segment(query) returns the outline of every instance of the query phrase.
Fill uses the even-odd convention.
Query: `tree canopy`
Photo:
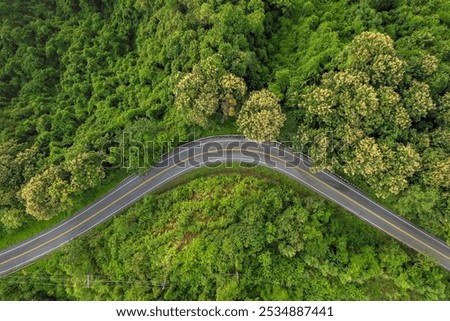
[[[241,174],[229,174],[197,179],[159,195],[151,195],[102,227],[101,233],[92,231],[45,259],[27,268],[24,273],[16,273],[4,278],[0,286],[0,298],[12,300],[36,299],[59,300],[445,300],[449,294],[449,274],[426,257],[408,250],[386,235],[302,188],[291,189],[287,179],[270,172],[249,169]],[[258,173],[259,178],[251,177],[249,173]],[[85,281],[89,277],[91,281],[88,288]]]
[[[250,139],[261,141],[281,140],[291,147],[308,154],[314,161],[313,170],[329,169],[344,177],[393,210],[450,243],[449,213],[450,151],[450,64],[449,1],[378,1],[262,0],[240,1],[218,0],[125,1],[49,0],[0,0],[0,173],[0,243],[5,244],[26,238],[46,226],[42,220],[59,220],[84,206],[130,174],[144,171],[169,149],[195,137],[242,133]],[[412,264],[400,246],[387,245],[378,259],[373,259],[369,243],[353,256],[338,251],[354,234],[331,246],[326,235],[315,245],[318,252],[301,259],[322,272],[308,272],[316,281],[299,290],[304,297],[312,298],[313,292],[352,280],[365,280],[367,286],[395,282],[392,298],[413,297],[410,284],[425,284],[415,297],[443,298],[443,286],[436,280],[434,294],[427,290],[428,282],[420,267],[433,269],[426,259],[419,258]],[[277,242],[278,256],[285,262],[296,257],[307,246],[300,236],[289,232],[286,222],[265,221],[268,225],[256,231]],[[237,292],[245,299],[247,291],[262,298],[285,298],[294,295],[283,287],[251,290],[252,284],[225,277],[215,286],[201,278],[198,283],[216,289],[221,298],[230,298]],[[244,264],[244,254],[233,242],[252,242],[235,238],[221,244],[197,248],[195,253],[216,253],[224,247],[231,263]],[[262,274],[258,278],[285,269],[277,266],[269,245],[253,256]],[[272,207],[273,212],[295,221],[308,218],[317,211],[300,202],[296,208]],[[321,264],[320,250],[328,246],[330,254],[346,266],[347,271],[336,270],[333,265]],[[272,192],[253,205],[264,214],[268,203],[279,204],[279,192]],[[402,270],[411,267],[411,277],[376,278],[377,272]],[[356,297],[378,297],[352,285],[346,290]],[[340,274],[339,283],[322,279],[319,275],[331,275]],[[216,268],[227,273],[237,273],[226,262]],[[264,219],[246,208],[241,217]],[[185,225],[186,240],[193,236],[196,228]],[[289,241],[277,240],[277,230],[287,234]],[[133,288],[126,298],[140,297],[139,289]],[[85,268],[90,269],[89,254],[83,251]],[[214,231],[220,237],[238,231]],[[77,289],[70,293],[70,298],[82,298]],[[244,202],[245,197],[238,193],[233,202]],[[327,206],[319,202],[318,208],[327,213]],[[298,273],[307,268],[297,261]],[[191,294],[200,297],[197,287]],[[176,288],[172,297],[179,295],[180,289]],[[239,283],[249,288],[242,292]],[[177,202],[177,196],[165,201]]]
[[[278,136],[286,118],[281,109],[278,98],[274,94],[267,90],[258,91],[252,92],[244,104],[237,120],[237,125],[240,131],[249,139],[261,142],[266,141],[275,141]]]

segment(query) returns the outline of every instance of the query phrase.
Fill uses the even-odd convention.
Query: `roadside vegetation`
[[[223,0],[126,0],[104,1],[100,0],[0,1],[0,248],[30,236],[81,208],[128,174],[141,172],[157,160],[162,153],[184,141],[209,135],[239,133],[258,141],[278,139],[313,157],[315,171],[327,168],[345,177],[375,198],[428,231],[450,243],[450,32],[450,1],[394,0],[340,1],[270,0],[231,1]],[[152,152],[144,155],[136,147],[151,141]],[[325,211],[328,205],[318,201]]]
[[[401,245],[393,239],[298,185],[294,191],[285,177],[268,170],[253,168],[203,169],[199,175],[217,174],[212,176],[198,178],[158,195],[152,194],[103,226],[75,240],[48,257],[3,279],[0,285],[0,299],[19,300],[263,300],[444,300],[450,296],[449,274],[429,259]]]

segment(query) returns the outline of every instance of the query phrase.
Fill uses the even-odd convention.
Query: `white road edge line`
[[[113,191],[109,194],[107,193],[87,208],[84,209],[80,212],[70,218],[70,219],[63,221],[46,232],[42,234],[39,234],[34,237],[23,243],[20,243],[17,245],[5,250],[7,251],[0,252],[0,257],[4,255],[20,248],[49,234],[57,230],[61,227],[69,223],[78,218],[87,211],[96,206],[101,202],[105,200],[121,189],[126,186],[139,177],[140,176],[135,176],[130,181]]]
[[[126,204],[115,210],[82,232],[73,236],[67,240],[55,247],[23,262],[19,265],[0,272],[1,276],[9,271],[27,264],[31,261],[33,261],[62,246],[74,238],[85,233],[122,210],[122,209],[131,205],[138,199],[154,190],[158,187],[174,177],[182,175],[183,173],[194,169],[203,167],[206,163],[204,162],[199,164],[199,167],[189,167],[165,179],[142,193]],[[136,176],[125,184],[80,213],[51,230],[46,233],[34,238],[28,242],[21,244],[17,247],[13,248],[12,250],[19,248],[53,231],[74,219],[86,211],[99,203],[133,181],[140,176]],[[385,208],[379,205],[366,196],[359,193],[356,189],[349,185],[350,189],[364,199],[370,202],[396,218],[398,218],[405,223],[414,228],[423,235],[430,236],[422,230],[417,228],[409,222],[396,215]],[[335,199],[327,195],[312,185],[282,168],[275,168],[297,181],[301,181],[305,185],[314,190],[319,194],[328,199],[336,201]],[[393,236],[388,232],[379,226],[368,220],[360,214],[345,205],[339,204],[341,206],[359,217],[370,224],[375,226],[387,234]],[[336,182],[342,184],[342,182],[336,178],[330,175],[325,171],[321,172]],[[240,161],[248,161],[249,159],[237,157],[236,160],[240,159]],[[258,159],[258,165],[265,165],[265,163]],[[221,142],[235,142],[231,140],[225,140]],[[0,253],[0,256],[11,251]],[[195,146],[194,148],[203,146],[203,143],[198,146]],[[404,243],[396,237],[393,237],[402,243]],[[433,237],[432,240],[439,241]],[[225,163],[226,159],[220,162]],[[216,159],[220,161],[220,158],[213,158]],[[357,206],[359,204],[353,201]],[[175,155],[171,155],[170,159]],[[321,183],[326,185],[323,181]],[[446,246],[446,244],[439,242]]]
[[[350,185],[343,185],[346,187],[350,187],[350,189],[364,199],[368,201],[391,216],[395,218],[397,218],[410,227],[432,239],[437,242],[445,246],[449,246],[441,240],[429,234],[423,230],[417,227],[410,222],[381,205],[376,203],[367,196],[360,193],[357,189]],[[325,175],[331,178],[336,182],[342,184],[342,182],[336,177],[334,177],[327,173],[326,171],[322,171]]]

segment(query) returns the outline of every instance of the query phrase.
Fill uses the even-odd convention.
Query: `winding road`
[[[32,263],[41,257],[55,250],[76,237],[84,233],[125,209],[149,193],[161,187],[168,182],[200,167],[218,163],[242,162],[256,164],[268,167],[285,175],[335,203],[410,247],[434,258],[445,268],[450,271],[450,247],[444,242],[376,203],[346,181],[327,171],[311,173],[309,169],[311,163],[306,156],[294,152],[280,144],[260,144],[246,140],[240,136],[221,136],[206,138],[188,143],[163,156],[160,162],[153,167],[146,175],[129,177],[99,199],[70,218],[35,236],[0,252],[0,276],[4,276]]]

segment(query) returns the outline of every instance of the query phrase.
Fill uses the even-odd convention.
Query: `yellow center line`
[[[109,208],[144,185],[149,182],[176,166],[191,159],[192,158],[198,155],[193,155],[195,156],[190,157],[183,161],[181,161],[170,166],[158,173],[143,182],[125,194],[108,205],[102,209],[90,216],[81,222],[72,227],[66,231],[37,246],[30,249],[16,256],[2,262],[0,262],[0,265],[7,263],[18,258],[38,249],[69,233],[83,224],[89,221],[97,216],[101,213]],[[199,154],[201,155],[205,153]]]
[[[441,255],[447,259],[450,259],[450,257],[447,255],[418,239],[406,231],[397,226],[363,205],[355,201],[355,200],[344,194],[332,186],[321,180],[307,171],[297,166],[293,163],[285,160],[281,158],[249,147],[253,152],[264,155],[269,156],[285,163],[290,163],[302,172],[319,182],[325,185],[337,193],[353,203],[359,206],[363,209],[372,214],[386,223],[400,231],[425,246],[437,253]],[[395,238],[397,238],[389,232],[382,230],[386,233],[390,235]]]
[[[7,260],[0,262],[0,266],[14,260],[38,249],[69,233],[83,224],[91,220],[118,202],[144,185],[158,177],[167,171],[180,164],[189,161],[190,159],[210,153],[217,152],[225,152],[237,150],[241,148],[229,148],[227,149],[219,149],[203,152],[189,157],[183,160],[173,164],[160,172],[149,178],[113,202],[76,225],[64,232],[43,243],[20,254]],[[302,172],[317,181],[325,185],[348,200],[359,206],[398,230],[437,253],[450,260],[450,257],[420,240],[377,214],[349,197],[318,178],[307,171],[299,167],[292,163],[274,155],[251,148],[250,149],[255,153],[271,157],[287,164],[289,163],[293,165]],[[388,234],[394,237],[393,235],[385,231]]]

